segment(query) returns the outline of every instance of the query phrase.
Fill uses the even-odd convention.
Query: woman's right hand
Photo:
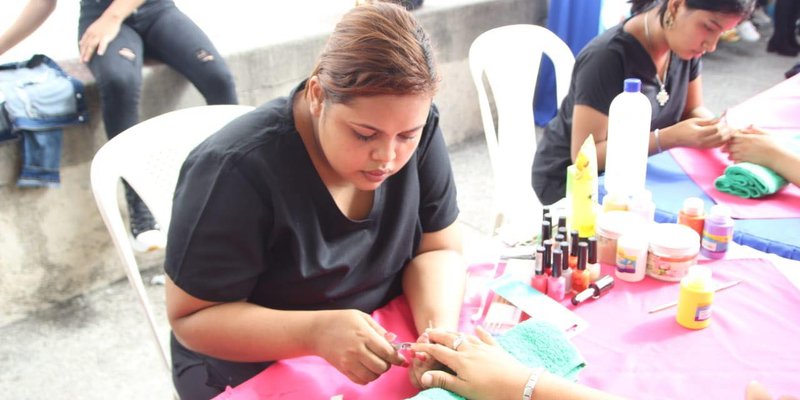
[[[392,346],[391,341],[395,338],[394,334],[388,332],[367,314],[357,310],[333,310],[319,311],[319,316],[309,333],[315,354],[323,358],[354,382],[358,384],[366,384],[374,380],[389,369],[391,365],[403,365],[407,363]]]

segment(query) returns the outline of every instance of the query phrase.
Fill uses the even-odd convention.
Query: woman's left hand
[[[421,382],[422,375],[426,372],[432,370],[441,370],[447,367],[437,361],[427,353],[423,352],[417,352],[414,358],[410,361],[409,376],[412,383],[417,389],[424,389],[425,387]],[[417,340],[417,343],[431,343],[427,333],[423,333]]]

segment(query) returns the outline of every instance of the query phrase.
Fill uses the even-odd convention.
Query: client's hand
[[[374,380],[389,369],[390,364],[401,365],[406,362],[395,350],[389,342],[394,339],[394,335],[388,332],[367,314],[356,310],[331,310],[319,312],[317,323],[313,332],[309,332],[312,338],[312,346],[316,354],[323,358],[354,382],[360,384],[366,384]]]
[[[531,370],[502,349],[485,330],[478,328],[477,333],[478,337],[468,336],[436,329],[427,331],[431,343],[418,343],[413,345],[412,349],[429,354],[455,372],[456,376],[443,371],[428,371],[423,374],[420,380],[424,387],[440,387],[470,399],[518,399],[523,391]]]
[[[769,134],[752,127],[750,127],[737,133],[727,145],[724,149],[729,155],[729,159],[735,162],[751,162],[755,164],[766,166],[770,166],[772,162],[781,151],[779,146]]]
[[[411,366],[409,369],[409,376],[412,384],[419,389],[424,389],[426,386],[422,384],[422,378],[425,372],[432,370],[440,370],[444,369],[444,365],[442,364],[433,357],[427,353],[422,352],[418,352],[413,360],[411,360]],[[427,332],[421,335],[417,340],[417,343],[431,343]]]

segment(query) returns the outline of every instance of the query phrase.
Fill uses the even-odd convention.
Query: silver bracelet
[[[541,374],[544,370],[544,368],[536,368],[531,374],[525,386],[522,397],[523,400],[531,400],[532,398],[533,392]]]
[[[654,131],[654,135],[657,153],[661,153],[663,150],[660,144],[660,138],[659,133],[660,135],[660,131],[657,127]]]

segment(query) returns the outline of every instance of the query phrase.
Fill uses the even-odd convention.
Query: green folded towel
[[[497,340],[502,347],[525,365],[534,368],[543,367],[550,373],[572,380],[577,380],[579,371],[585,366],[585,362],[575,346],[568,339],[561,330],[550,323],[543,321],[529,319],[511,329]],[[439,388],[431,388],[422,391],[410,399],[417,400],[436,400],[463,399],[463,397]]]
[[[747,162],[743,162],[731,165],[726,168],[723,175],[717,178],[714,182],[715,188],[721,192],[727,193],[744,198],[760,198],[775,193],[786,185],[787,181],[782,177],[770,169],[759,165]]]

